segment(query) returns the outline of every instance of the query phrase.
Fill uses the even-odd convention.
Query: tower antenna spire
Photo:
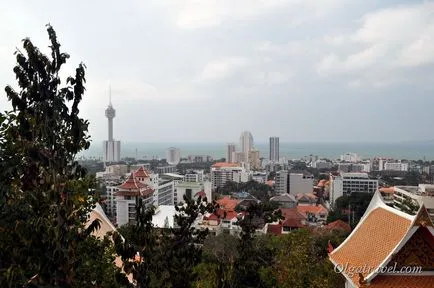
[[[109,82],[109,105],[111,106],[112,105],[111,98],[111,85]]]

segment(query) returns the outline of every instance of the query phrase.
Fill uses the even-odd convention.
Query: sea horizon
[[[387,157],[398,159],[419,160],[434,160],[434,140],[420,140],[416,141],[382,142],[349,142],[342,141],[330,142],[326,141],[316,142],[280,142],[280,157],[286,157],[289,159],[299,159],[306,156],[312,155],[316,155],[321,158],[338,159],[342,154],[350,152],[359,154],[362,158]],[[161,159],[166,157],[166,150],[170,147],[176,147],[180,149],[182,158],[191,155],[210,155],[215,159],[226,158],[226,145],[229,143],[239,144],[235,142],[195,142],[191,141],[185,142],[180,141],[174,142],[163,141],[159,142],[129,141],[121,141],[121,157],[133,157],[146,160],[155,159]],[[79,154],[79,157],[94,158],[101,158],[103,153],[103,146],[102,141],[93,140],[89,149]],[[268,142],[259,141],[254,144],[255,149],[259,150],[261,157],[268,158],[268,153],[269,149]]]

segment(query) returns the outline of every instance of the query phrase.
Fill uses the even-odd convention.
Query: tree
[[[203,260],[195,269],[198,273],[198,279],[195,286],[200,287],[206,286],[210,287],[223,288],[233,287],[236,275],[235,272],[235,264],[238,257],[237,244],[237,240],[236,236],[224,233],[222,233],[217,236],[210,236],[205,240],[203,250]]]
[[[200,196],[197,200],[191,200],[184,196],[184,205],[180,207],[176,206],[175,227],[168,229],[157,229],[152,226],[152,217],[154,214],[154,208],[145,208],[142,200],[139,197],[136,202],[136,223],[123,229],[127,231],[125,241],[119,234],[115,234],[115,245],[117,253],[121,255],[126,273],[131,273],[138,287],[191,287],[196,277],[195,266],[199,264],[201,260],[203,242],[208,234],[208,230],[204,230],[196,229],[194,225],[198,217],[206,212],[213,212],[215,203],[207,203],[206,198],[202,199]]]
[[[280,210],[274,211],[265,211],[263,204],[254,204],[247,207],[243,217],[239,219],[238,224],[241,228],[241,231],[237,249],[239,256],[235,264],[237,277],[234,285],[237,287],[265,287],[265,283],[262,282],[260,273],[261,268],[269,266],[271,259],[268,257],[272,255],[269,251],[265,253],[259,253],[263,251],[261,245],[256,245],[255,237],[255,232],[262,224],[276,221],[282,219],[282,216]]]
[[[274,244],[276,253],[276,258],[273,265],[269,270],[271,275],[268,275],[268,282],[273,284],[273,287],[289,287],[293,288],[312,287],[322,288],[329,287],[344,287],[344,278],[333,271],[333,267],[327,258],[327,245],[324,237],[320,238],[316,235],[304,229],[300,229],[283,236],[275,238]],[[340,238],[339,241],[343,241],[344,238]],[[326,237],[334,237],[329,235]]]
[[[94,178],[85,177],[86,172],[75,160],[75,155],[82,150],[89,148],[88,121],[80,118],[78,106],[82,99],[85,89],[85,64],[79,64],[75,71],[75,76],[66,77],[65,85],[61,87],[60,69],[69,57],[67,53],[62,53],[54,29],[48,24],[47,29],[50,41],[51,57],[42,54],[28,38],[23,40],[23,52],[17,49],[16,54],[17,64],[14,69],[20,91],[16,92],[10,85],[4,88],[13,110],[0,114],[0,282],[1,287],[35,286],[66,287],[79,287],[85,285],[78,274],[88,264],[83,264],[83,256],[79,252],[85,246],[94,240],[90,234],[99,227],[99,222],[95,221],[86,227],[89,212],[93,209],[98,196],[91,192],[95,184]],[[107,264],[103,254],[91,263],[97,270]],[[93,281],[92,277],[85,281]]]
[[[414,200],[406,196],[402,202],[397,204],[397,208],[402,211],[406,213],[411,215],[415,215],[419,209],[420,208],[418,203]]]

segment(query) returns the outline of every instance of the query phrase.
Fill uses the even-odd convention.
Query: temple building
[[[115,193],[116,199],[116,223],[118,227],[128,223],[134,223],[136,218],[136,202],[140,197],[147,208],[148,207],[153,204],[153,196],[154,190],[149,184],[145,183],[149,178],[145,176],[149,174],[142,169],[139,168],[137,171],[131,173],[128,179],[118,187],[118,191]]]
[[[343,243],[335,249],[329,246],[329,259],[335,266],[335,272],[340,272],[346,279],[346,288],[360,287],[415,288],[421,288],[434,287],[434,228],[426,209],[423,205],[412,215],[400,211],[385,204],[378,190],[374,195],[365,213],[356,227]]]

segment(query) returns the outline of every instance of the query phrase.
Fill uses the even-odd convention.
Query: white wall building
[[[432,221],[434,221],[434,184],[420,184],[417,186],[394,186],[393,204],[394,208],[399,209],[400,211],[402,202],[405,200],[413,199],[420,205],[424,205],[428,212]]]
[[[211,176],[212,188],[215,189],[218,187],[223,187],[227,181],[231,181],[238,182],[236,183],[246,182],[250,179],[249,174],[244,167],[241,167],[240,165],[233,163],[220,162],[215,164],[211,167]]]
[[[171,165],[176,165],[180,162],[181,158],[180,148],[179,150],[179,148],[171,147],[167,149],[166,158],[166,162]]]
[[[320,159],[312,162],[311,167],[317,169],[329,169],[333,167],[333,163],[332,162],[328,162],[325,160]]]
[[[277,172],[276,171],[275,182],[275,189],[276,193],[280,195],[285,194],[289,194],[289,187],[288,183],[289,177],[289,171],[285,170],[281,170]]]
[[[356,163],[361,161],[361,160],[360,156],[355,153],[346,153],[342,155],[341,156],[340,158],[341,160],[342,161]]]
[[[278,162],[279,160],[279,137],[270,137],[269,140],[269,160],[274,162]]]
[[[330,174],[330,203],[334,204],[335,200],[345,194],[356,192],[367,193],[374,193],[378,188],[378,179],[370,179],[367,173],[341,173],[337,175]]]
[[[236,150],[236,145],[231,143],[227,145],[226,158],[226,162],[231,163],[236,162],[234,157]]]
[[[292,195],[296,195],[302,193],[311,193],[313,190],[313,180],[314,180],[313,176],[309,175],[305,175],[301,173],[290,173],[289,176],[288,185],[289,183],[289,189],[288,193]]]
[[[245,158],[246,156],[245,162],[248,162],[249,153],[253,148],[254,147],[253,142],[253,138],[251,133],[247,131],[245,131],[241,133],[240,140],[240,149],[243,154],[244,152]]]
[[[391,171],[408,171],[409,169],[409,165],[408,163],[398,162],[388,162],[384,163],[384,169],[382,170]]]
[[[104,153],[103,158],[103,162],[107,163],[108,162],[119,162],[120,160],[120,148],[121,146],[120,141],[116,141],[114,140],[112,141],[104,141],[103,144],[103,149]]]

